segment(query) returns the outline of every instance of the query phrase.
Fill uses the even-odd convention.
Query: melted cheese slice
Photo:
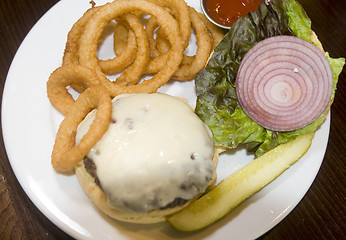
[[[214,164],[212,160],[214,151],[212,135],[209,129],[195,114],[189,105],[177,98],[165,94],[156,93],[152,94],[141,94],[121,95],[113,100],[112,119],[108,130],[101,139],[88,154],[88,158],[92,159],[96,165],[97,173],[102,188],[108,197],[110,206],[122,207],[135,212],[146,212],[154,209],[163,208],[176,199],[190,200],[200,193],[204,192],[215,173]],[[88,129],[94,118],[95,112],[92,112],[79,126],[77,137],[77,143]]]

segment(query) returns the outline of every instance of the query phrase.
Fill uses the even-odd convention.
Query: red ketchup
[[[211,18],[218,23],[227,26],[231,26],[242,16],[246,16],[250,12],[256,11],[263,0],[206,0],[205,6],[206,10]]]

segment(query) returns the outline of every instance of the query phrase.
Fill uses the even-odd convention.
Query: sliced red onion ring
[[[255,122],[267,129],[275,131],[292,131],[307,126],[319,117],[329,104],[332,93],[333,85],[333,75],[328,61],[322,52],[315,46],[311,43],[302,39],[292,36],[276,36],[264,40],[255,45],[244,57],[239,68],[236,81],[236,89],[238,98],[240,105],[246,114]]]

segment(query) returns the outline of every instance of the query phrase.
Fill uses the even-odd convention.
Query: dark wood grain
[[[331,113],[331,122],[330,137],[327,150],[320,170],[313,184],[300,203],[287,217],[274,228],[262,236],[261,240],[278,239],[345,239],[346,233],[346,221],[345,166],[345,140],[346,132],[344,100],[346,96],[346,71],[344,70],[340,77],[337,92]],[[70,237],[55,226],[34,206],[19,184],[11,168],[4,147],[3,140],[1,137],[0,148],[0,239],[70,239]],[[20,44],[31,28],[44,13],[58,1],[55,0],[0,0],[0,86],[2,91],[10,64]],[[346,18],[345,14],[346,0],[300,0],[312,21],[314,29],[325,48],[334,57],[346,56]]]

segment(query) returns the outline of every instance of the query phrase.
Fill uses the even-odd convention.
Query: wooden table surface
[[[345,122],[346,112],[345,108],[346,90],[346,70],[344,70],[339,79],[338,87],[331,113],[331,126],[328,147],[320,170],[313,184],[300,203],[287,217],[274,228],[262,236],[261,239],[346,239],[346,224],[345,165],[346,155],[345,146],[346,126]],[[1,137],[0,150],[0,239],[69,239],[71,238],[48,220],[32,203],[19,184],[12,170],[7,157],[2,138]],[[14,56],[23,39],[39,18],[55,4],[58,0],[0,0],[0,88],[3,89],[9,67]],[[318,35],[326,50],[334,57],[346,57],[346,0],[300,0],[312,21],[313,28]]]

